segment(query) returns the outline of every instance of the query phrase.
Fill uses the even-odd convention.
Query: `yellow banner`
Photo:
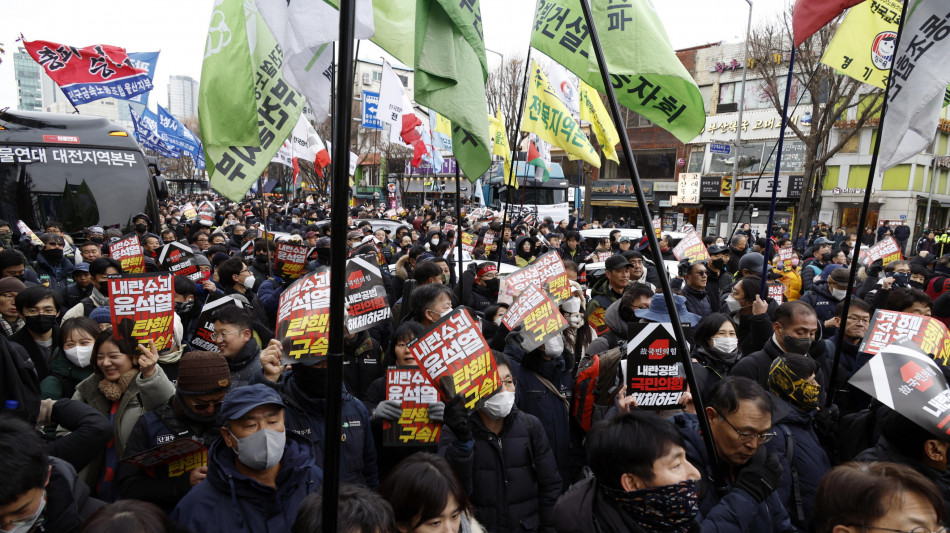
[[[896,50],[896,40],[902,5],[899,0],[875,0],[864,2],[851,8],[832,40],[821,60],[822,63],[857,80],[884,89]]]
[[[552,86],[536,62],[532,62],[533,75],[529,85],[526,108],[522,122],[522,131],[535,133],[544,141],[563,149],[569,154],[581,159],[598,168],[600,167],[600,158],[565,105],[561,102]]]
[[[489,135],[492,140],[492,154],[504,157],[504,178],[506,185],[512,186],[517,189],[518,187],[518,182],[517,178],[511,171],[512,162],[511,157],[511,152],[503,119],[500,109],[497,109],[495,118],[488,114],[489,126]]]
[[[580,79],[579,82],[580,119],[591,123],[594,132],[602,148],[605,157],[619,164],[619,160],[615,148],[620,141],[619,135],[597,91]]]

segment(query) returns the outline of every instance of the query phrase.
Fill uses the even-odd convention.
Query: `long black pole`
[[[779,135],[772,190],[768,225],[766,229],[766,247],[763,254],[762,281],[760,292],[761,300],[766,300],[768,289],[767,277],[772,250],[771,240],[777,200],[777,194],[785,134],[788,123],[788,111],[795,58],[795,50],[793,46],[790,57],[782,114],[782,121]],[[737,190],[736,184],[733,184],[732,195],[736,194]],[[735,157],[739,157],[738,150]]]
[[[531,48],[529,47],[525,63],[525,69],[521,91],[517,116],[513,119],[517,121],[517,126],[509,137],[509,148],[512,153],[512,162],[508,174],[508,178],[505,182],[507,201],[504,205],[504,209],[501,233],[497,238],[498,254],[497,267],[500,272],[501,255],[504,251],[502,247],[504,243],[503,238],[508,219],[508,212],[511,206],[511,183],[517,183],[517,161],[513,155],[521,128],[521,124],[522,116],[526,99],[528,75],[530,71],[531,61]],[[527,176],[527,154],[525,157],[525,172]],[[504,65],[502,65],[502,73],[504,69]]]
[[[355,11],[354,0],[341,0],[339,6],[339,53],[335,113],[333,117],[337,137],[333,146],[333,178],[331,210],[331,271],[340,277],[345,272],[348,192],[348,166],[351,131],[350,127],[353,71],[353,42]],[[328,351],[327,395],[325,419],[325,433],[323,497],[323,530],[329,532],[337,531],[337,506],[340,476],[341,416],[344,342],[344,283],[330,283],[330,315]]]
[[[844,306],[841,314],[829,383],[829,390],[826,396],[826,406],[832,405],[836,390],[836,382],[847,321],[859,262],[861,246],[859,241],[854,247],[850,268],[849,279],[844,301]],[[877,169],[880,146],[885,124],[888,97],[892,84],[893,76],[888,76],[887,84],[884,92],[879,125],[877,134],[874,144],[871,163],[864,194],[864,198],[857,228],[865,227],[869,206],[872,187]],[[897,36],[895,43],[895,59],[898,52],[907,11],[907,6],[909,2],[905,1],[902,5],[902,9]]]
[[[719,460],[712,440],[710,427],[704,411],[704,403],[694,374],[685,336],[678,314],[674,311],[676,307],[669,279],[655,232],[651,231],[644,231],[648,238],[649,246],[655,261],[661,286],[678,346],[678,350],[692,394],[702,435],[715,478],[713,480],[718,486],[720,483]],[[613,119],[621,136],[621,144],[629,174],[634,188],[642,221],[653,221],[645,196],[630,144],[626,126],[623,121],[602,48],[597,29],[594,23],[588,0],[581,0],[580,2],[588,28]]]
[[[458,266],[457,282],[461,284],[463,269],[463,265],[462,228],[461,200],[460,173],[460,166],[456,163],[455,176],[456,197],[455,202],[456,222],[455,237],[457,241],[457,258],[456,262]],[[463,299],[460,303],[464,303],[464,293],[465,287],[463,285],[460,293]]]

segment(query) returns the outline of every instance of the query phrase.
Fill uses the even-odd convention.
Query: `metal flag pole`
[[[832,405],[836,390],[836,383],[842,349],[845,329],[847,325],[847,317],[849,313],[860,255],[861,247],[859,241],[854,247],[848,283],[841,315],[830,377],[828,383],[830,389],[826,395],[826,406]],[[878,130],[874,143],[870,168],[865,189],[863,202],[857,227],[861,229],[865,226],[869,209],[870,197],[878,163],[880,146],[885,124],[888,97],[893,84],[893,76],[888,76],[884,93]],[[906,15],[908,2],[903,2],[897,37],[895,41],[895,61],[899,48]]]
[[[687,343],[679,317],[677,313],[669,278],[664,264],[655,232],[651,231],[644,231],[648,239],[650,250],[654,257],[663,294],[668,310],[678,347],[692,395],[706,451],[712,465],[716,484],[720,485],[719,461],[711,435],[711,430],[705,414],[703,402],[692,367],[692,363],[687,348]],[[597,29],[593,20],[589,0],[581,0],[580,4],[589,30],[592,44],[614,122],[619,125],[618,131],[621,137],[621,144],[629,174],[634,188],[642,221],[653,221],[645,196],[630,144],[626,126],[622,119],[620,109],[608,70]]]
[[[332,118],[336,135],[333,158],[338,163],[333,166],[333,181],[331,206],[331,271],[341,276],[345,273],[348,193],[348,166],[351,131],[350,127],[353,71],[355,0],[342,0],[339,4],[339,59],[337,64],[341,71],[336,80],[336,112]],[[326,401],[323,498],[323,531],[337,531],[337,504],[339,492],[340,473],[341,421],[345,316],[344,309],[344,283],[330,283],[330,317],[328,347],[327,397]]]
[[[508,173],[508,177],[506,181],[506,191],[507,201],[503,210],[503,217],[501,233],[497,240],[498,254],[497,267],[500,272],[501,255],[504,251],[501,246],[503,245],[503,238],[508,219],[508,212],[511,207],[511,183],[517,183],[517,161],[512,155],[512,163]],[[521,122],[526,100],[527,90],[528,75],[530,71],[531,59],[531,49],[529,45],[528,53],[525,62],[525,69],[519,102],[518,113],[516,118],[518,126],[509,138],[509,148],[512,152],[516,144],[521,128]],[[527,154],[525,157],[525,169],[526,173],[525,184],[527,179]]]
[[[735,146],[735,152],[733,155],[733,166],[730,198],[727,211],[727,228],[731,226],[734,218],[734,214],[735,200],[738,181],[738,168],[740,153],[745,92],[747,73],[749,69],[748,58],[752,19],[752,4],[751,0],[745,0],[749,5],[746,40],[744,50],[744,60],[740,89],[740,98],[738,106],[737,127]],[[730,242],[735,231],[735,227],[729,236]],[[732,244],[727,241],[727,245]]]
[[[784,138],[788,123],[788,111],[796,52],[793,46],[790,56],[782,114],[782,121],[779,135],[772,190],[768,225],[766,229],[766,248],[763,255],[762,280],[760,291],[761,300],[766,300],[768,289],[767,276],[772,252],[771,239],[777,200],[777,194],[784,142]],[[732,192],[732,198],[737,191],[734,181]]]
[[[463,270],[462,224],[461,206],[460,167],[456,160],[455,176],[456,196],[455,202],[456,220],[455,237],[457,241],[457,258],[456,262],[458,266],[457,283],[461,283]],[[465,288],[463,284],[460,293],[463,299],[462,303],[464,304],[464,294]]]

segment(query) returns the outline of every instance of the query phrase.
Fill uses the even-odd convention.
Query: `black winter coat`
[[[821,329],[821,338],[826,339],[836,335],[838,329],[834,327],[825,327],[824,323],[835,316],[835,312],[838,302],[832,295],[826,282],[815,282],[810,289],[801,296],[800,301],[806,303],[815,310]]]

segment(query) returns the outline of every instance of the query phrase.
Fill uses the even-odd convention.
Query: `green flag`
[[[233,201],[240,202],[250,187],[258,178],[296,125],[305,100],[303,96],[295,91],[283,80],[280,68],[274,68],[275,57],[279,65],[281,51],[269,29],[257,12],[254,2],[247,2],[245,14],[248,21],[256,30],[256,42],[251,54],[253,67],[257,80],[257,93],[254,102],[258,144],[236,145],[221,142],[216,139],[204,142],[205,155],[211,186],[219,192]]]
[[[357,166],[356,170],[353,177],[353,187],[354,189],[359,186],[359,184],[362,178],[362,172],[363,174],[362,166]]]
[[[247,33],[245,13],[241,0],[224,0],[215,4],[210,22],[200,80],[198,109],[201,137],[204,144],[237,145],[259,146],[255,93],[252,62]]]
[[[456,0],[416,0],[415,21],[415,45],[414,64],[415,100],[420,104],[436,111],[449,119],[453,127],[452,137],[454,154],[462,171],[470,181],[474,182],[491,167],[491,145],[489,141],[485,85],[487,78],[487,65],[481,27],[480,5],[478,0],[467,0],[461,3]]]
[[[405,65],[411,65],[414,57],[413,41],[406,37],[414,33],[416,0],[373,0],[373,9],[375,33],[371,40]]]
[[[605,2],[591,2],[593,15],[618,101],[622,105],[640,114],[671,133],[683,142],[688,142],[697,136],[705,125],[706,116],[702,97],[695,82],[675,54],[659,17],[648,0],[640,0],[629,5],[609,4]],[[582,80],[603,93],[604,88],[588,32],[578,0],[538,0],[531,41],[531,45],[576,74]]]

